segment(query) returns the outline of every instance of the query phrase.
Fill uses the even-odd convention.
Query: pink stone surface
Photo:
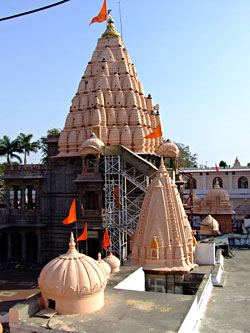
[[[194,260],[193,254],[194,250],[192,232],[189,222],[186,215],[176,186],[174,182],[169,176],[168,172],[165,167],[162,158],[160,167],[145,196],[142,206],[138,223],[133,241],[133,246],[131,258],[131,262],[142,265],[144,269],[152,270],[179,271],[188,271],[196,266]]]
[[[84,74],[79,83],[78,89],[76,94],[73,98],[69,113],[66,120],[65,125],[59,139],[59,157],[74,156],[80,156],[79,149],[92,132],[95,132],[98,137],[106,144],[112,145],[121,144],[138,153],[155,153],[155,151],[162,142],[162,138],[152,139],[145,139],[145,132],[151,134],[160,122],[160,117],[154,110],[153,101],[151,97],[145,97],[143,87],[137,75],[135,67],[132,63],[129,55],[120,36],[115,30],[112,22],[112,28],[108,27],[102,38],[99,38],[97,45],[93,53],[91,60],[86,67]],[[146,125],[147,131],[144,128]]]
[[[106,257],[104,259],[105,262],[108,263],[111,268],[111,273],[118,272],[120,269],[120,260],[115,256],[111,253],[108,253],[110,254]]]
[[[101,308],[104,304],[104,291],[107,281],[106,273],[100,264],[90,257],[79,253],[75,248],[75,244],[72,232],[71,234],[69,248],[67,253],[56,258],[49,262],[41,271],[38,281],[45,307],[48,308],[50,299],[55,301],[55,310],[61,314],[84,314],[93,312]]]

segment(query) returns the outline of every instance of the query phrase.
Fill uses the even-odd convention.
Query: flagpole
[[[77,219],[76,222],[76,238],[77,242],[76,240],[77,244],[77,249],[79,253],[79,249],[78,238],[78,232],[77,223]]]
[[[122,20],[121,13],[120,2],[118,2],[119,6],[119,11],[120,21],[121,35],[121,39],[123,40],[122,26]]]
[[[88,255],[88,237],[86,240],[86,255]]]

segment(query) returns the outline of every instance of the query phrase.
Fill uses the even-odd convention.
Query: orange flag
[[[66,218],[62,221],[64,225],[70,224],[76,221],[77,220],[76,213],[76,200],[74,199],[72,203],[70,208],[68,217]]]
[[[119,207],[117,208],[120,208],[119,193],[119,186],[117,185],[114,190],[113,192],[117,206]]]
[[[219,176],[220,172],[219,169],[216,163],[215,162],[215,167],[218,174]]]
[[[159,122],[159,125],[154,129],[152,133],[151,133],[144,138],[148,139],[151,139],[159,137],[163,136],[162,135],[161,125]]]
[[[82,234],[78,237],[76,241],[87,240],[87,223],[85,223],[85,226]]]
[[[103,240],[103,247],[106,251],[110,252],[112,251],[106,248],[106,247],[111,245],[110,239],[108,234],[108,230],[106,228],[104,233]]]
[[[101,10],[98,15],[99,16],[94,17],[89,24],[90,25],[95,22],[100,22],[98,23],[105,21],[107,17],[106,4],[106,0],[104,0]]]

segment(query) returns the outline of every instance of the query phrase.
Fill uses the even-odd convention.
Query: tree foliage
[[[17,153],[21,153],[22,151],[21,147],[20,149],[20,144],[18,139],[16,139],[12,141],[9,136],[5,135],[4,135],[2,139],[0,139],[0,156],[6,156],[7,160],[7,163],[10,164],[12,159],[17,159],[21,164],[22,162],[22,161],[19,155],[15,154]]]
[[[50,129],[47,131],[47,136],[45,136],[42,136],[39,141],[40,143],[40,148],[42,156],[42,159],[39,161],[43,164],[49,163],[48,162],[48,146],[46,140],[47,142],[47,137],[48,136],[51,135],[57,135],[61,133],[61,129],[55,128],[51,129]]]
[[[24,155],[24,165],[28,164],[27,163],[27,156],[29,156],[30,152],[34,152],[36,153],[40,147],[39,141],[30,142],[33,136],[33,134],[28,134],[20,133],[17,139],[19,142],[19,146],[21,150]]]
[[[226,162],[223,160],[221,160],[219,164],[219,168],[220,167],[226,168],[228,166]]]
[[[180,151],[179,161],[178,162],[180,166],[184,168],[193,167],[197,167],[197,162],[198,156],[196,153],[194,154],[191,153],[189,146],[187,146],[182,143],[176,143],[175,141],[175,143],[178,147]]]

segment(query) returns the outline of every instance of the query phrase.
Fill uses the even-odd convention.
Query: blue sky
[[[236,155],[244,166],[250,161],[249,147],[250,137],[250,10],[250,0],[160,0],[156,1],[142,0],[120,0],[123,26],[123,40],[144,87],[145,94],[151,93],[155,105],[159,104],[163,127],[164,137],[188,145],[193,153],[197,153],[199,164],[211,166],[223,159],[232,166]],[[8,135],[13,139],[21,132],[34,134],[34,140],[46,134],[47,129],[63,127],[73,97],[86,66],[96,46],[97,40],[105,29],[105,23],[95,23],[89,27],[90,20],[97,15],[102,5],[102,0],[72,0],[64,4],[45,11],[6,21],[0,22],[1,55],[0,70],[0,105],[1,109],[0,136]],[[0,2],[0,16],[4,17],[50,4],[57,0],[9,0]],[[107,0],[107,7],[111,8],[117,30],[120,31],[118,0]],[[27,162],[39,162],[40,156],[32,155]]]

